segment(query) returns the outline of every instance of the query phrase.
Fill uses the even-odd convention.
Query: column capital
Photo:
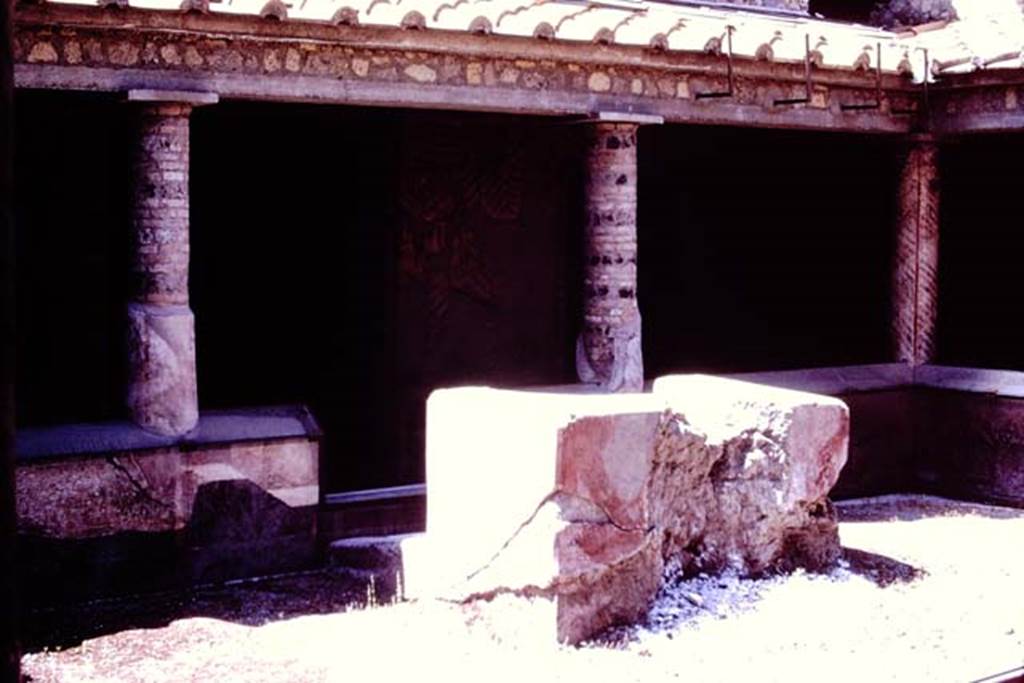
[[[641,113],[606,111],[597,111],[586,115],[572,117],[563,121],[564,124],[575,125],[630,125],[637,127],[644,125],[664,125],[664,118],[659,115]]]
[[[219,101],[219,94],[210,92],[179,91],[165,90],[135,89],[127,91],[125,101],[146,104],[159,104],[182,105],[193,107],[214,104]]]
[[[599,111],[592,114],[586,121],[594,123],[628,124],[641,125],[660,125],[664,124],[664,117],[658,115],[628,112]]]

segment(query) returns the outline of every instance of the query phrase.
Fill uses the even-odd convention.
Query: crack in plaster
[[[553,503],[558,507],[562,520],[570,524],[584,524],[609,525],[625,533],[636,532],[650,533],[654,527],[625,527],[615,522],[606,508],[598,503],[583,496],[556,489],[544,497],[538,504],[525,521],[520,524],[511,535],[491,557],[481,566],[467,575],[466,582],[470,581],[493,565],[526,528],[530,526],[548,503]],[[566,499],[580,501],[585,505],[597,510],[603,516],[600,521],[566,518],[563,514],[566,508]],[[506,589],[512,593],[518,589]]]
[[[122,474],[139,496],[160,508],[167,510],[173,515],[176,512],[174,506],[160,500],[153,496],[151,492],[152,484],[133,456],[125,456],[137,470],[146,484],[142,484],[132,476],[131,472],[112,455],[108,455],[105,459],[118,473]]]

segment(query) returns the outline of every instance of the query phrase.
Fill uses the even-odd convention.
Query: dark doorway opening
[[[434,388],[466,384],[525,385],[572,382],[577,238],[573,231],[578,183],[566,130],[523,118],[371,109],[244,103],[225,103],[194,112],[192,131],[192,301],[196,316],[200,404],[203,409],[298,402],[309,406],[325,431],[322,483],[328,492],[423,482],[424,401]]]
[[[737,372],[880,362],[887,361],[891,258],[899,157],[893,140],[819,133],[668,126],[642,129],[640,146],[639,227],[640,250],[639,293],[644,319],[644,344],[648,378],[677,371]]]
[[[126,107],[117,104],[109,97],[89,94],[20,91],[16,93],[15,174],[17,181],[16,204],[17,372],[16,413],[19,428],[74,422],[101,421],[125,417],[124,398],[126,370],[124,346],[130,248],[128,119]]]
[[[1024,152],[1024,135],[981,136],[951,142],[944,146],[941,161],[941,202],[938,358],[941,364],[1024,370],[1024,327],[1012,322],[1024,304],[1024,290],[1020,284],[1021,256],[1024,252],[1024,233],[1021,229],[1021,217],[1024,213],[1024,199],[1016,167]]]

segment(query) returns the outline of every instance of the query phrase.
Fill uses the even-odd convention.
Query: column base
[[[173,436],[185,434],[196,426],[198,419],[194,330],[194,316],[187,305],[159,305],[133,303],[128,308],[129,330],[129,384],[127,402],[134,421],[142,428],[160,435]]]
[[[611,357],[604,367],[599,368],[594,366],[587,351],[587,341],[582,333],[577,337],[576,352],[576,367],[579,380],[586,384],[597,384],[604,390],[610,392],[642,392],[644,384],[643,360],[641,338],[638,325],[628,325],[621,329],[615,330],[611,340]],[[636,318],[638,324],[640,318],[637,314]]]

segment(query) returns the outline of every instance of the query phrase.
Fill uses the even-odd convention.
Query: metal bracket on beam
[[[844,104],[839,106],[842,111],[856,111],[881,110],[883,97],[882,86],[882,49],[881,42],[876,44],[875,87],[875,102],[860,104]]]
[[[707,99],[712,99],[729,98],[733,97],[735,92],[732,36],[736,28],[731,25],[726,25],[726,38],[727,48],[726,52],[727,64],[727,90],[696,93],[694,96],[696,100]]]
[[[659,115],[625,112],[600,111],[593,114],[584,121],[591,122],[626,123],[641,125],[660,125],[664,123],[664,117]]]
[[[774,106],[787,106],[801,104],[805,104],[811,102],[813,93],[812,72],[812,63],[810,43],[810,38],[809,34],[805,34],[805,55],[804,59],[805,75],[805,97],[776,99],[773,103]]]
[[[917,47],[916,50],[923,52],[924,67],[923,90],[923,114],[925,122],[930,119],[930,89],[929,80],[931,76],[931,71],[930,54],[928,48],[924,47]],[[892,113],[896,115],[912,115],[918,112],[912,109],[893,109]]]
[[[189,105],[193,107],[212,104],[216,104],[219,100],[219,94],[210,92],[179,91],[151,90],[147,89],[136,89],[126,91],[126,102],[139,102],[156,103],[163,102]]]

